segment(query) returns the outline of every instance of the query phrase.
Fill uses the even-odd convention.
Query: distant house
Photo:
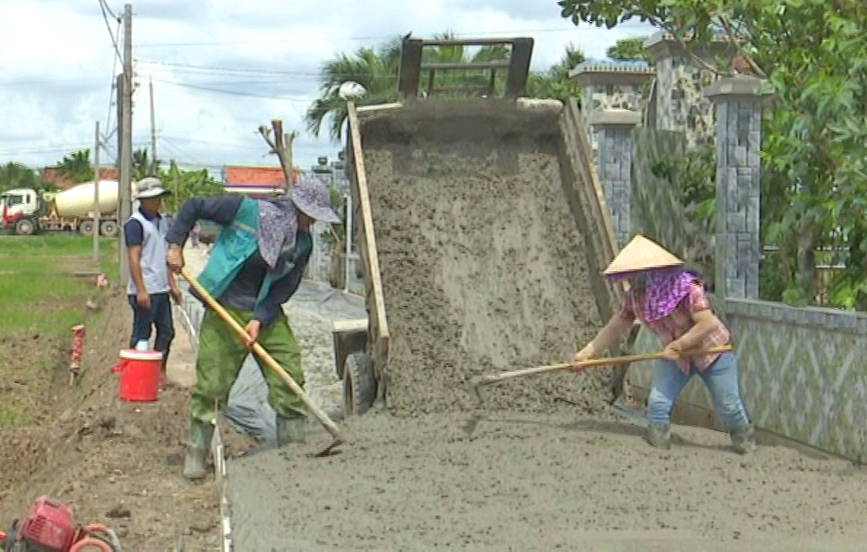
[[[66,177],[62,175],[61,171],[55,167],[44,167],[40,172],[41,179],[45,182],[52,186],[62,190],[66,190],[76,185]],[[117,167],[107,167],[100,167],[100,180],[119,180]]]
[[[234,166],[224,166],[222,172],[222,179],[224,190],[228,193],[242,194],[251,197],[265,197],[280,193],[286,189],[285,178],[281,167],[267,166]],[[298,174],[297,169],[293,171],[293,181],[298,181]]]

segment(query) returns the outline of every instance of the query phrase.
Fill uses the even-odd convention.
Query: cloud
[[[462,37],[532,36],[535,40],[533,70],[544,70],[559,60],[570,41],[591,57],[604,57],[606,48],[619,38],[648,33],[647,28],[632,24],[612,30],[578,27],[561,17],[557,2],[433,0],[412,4],[397,0],[334,0],[326,3],[261,0],[254,4],[229,0],[143,0],[133,4],[133,52],[136,76],[133,129],[134,148],[151,145],[149,82],[153,81],[158,157],[163,160],[176,159],[183,164],[208,166],[213,170],[230,163],[276,164],[255,128],[281,117],[286,129],[300,132],[294,143],[296,164],[306,168],[322,154],[333,158],[341,145],[331,143],[325,130],[319,138],[309,135],[302,117],[319,92],[318,71],[324,62],[341,52],[353,53],[359,46],[380,46],[387,40],[410,32],[423,39],[449,30]],[[116,108],[111,83],[119,68],[116,53],[97,0],[4,0],[4,16],[0,21],[0,162],[17,161],[37,166],[54,163],[71,150],[92,146],[94,122],[98,120],[109,137],[102,159],[111,161],[116,152]],[[122,15],[122,3],[108,2],[114,14]],[[109,17],[107,26],[116,32],[118,23]]]

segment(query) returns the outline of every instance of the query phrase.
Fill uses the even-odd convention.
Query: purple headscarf
[[[681,269],[651,271],[646,274],[644,287],[642,291],[644,315],[649,323],[667,317],[690,292],[690,286],[696,280],[697,276],[691,272]]]
[[[272,270],[276,267],[280,255],[283,249],[294,248],[297,229],[297,211],[293,202],[287,195],[278,198],[258,201],[259,211],[259,219],[257,239],[260,255]]]
[[[647,323],[662,319],[670,314],[690,292],[690,285],[701,278],[696,273],[686,270],[681,267],[676,267],[633,272],[614,275],[608,278],[611,282],[629,278],[639,285],[633,285],[632,293],[635,293],[635,299],[642,299],[643,314]]]

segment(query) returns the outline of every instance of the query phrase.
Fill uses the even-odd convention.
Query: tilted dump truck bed
[[[581,340],[586,340],[609,317],[618,300],[620,291],[603,280],[600,273],[617,251],[616,241],[576,102],[486,99],[349,107],[346,159],[352,194],[354,238],[362,258],[368,315],[367,325],[347,326],[336,350],[348,397],[349,414],[364,412],[374,396],[400,408],[424,411],[459,408],[465,403],[456,387],[476,370],[517,368],[513,364],[563,360]],[[537,382],[503,392],[531,409],[544,404],[562,381],[548,377],[548,389],[527,390]]]

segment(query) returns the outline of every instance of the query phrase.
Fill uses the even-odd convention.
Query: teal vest
[[[219,298],[226,290],[249,257],[257,251],[258,206],[255,200],[244,198],[231,224],[222,228],[213,247],[206,265],[197,280],[212,297]],[[267,295],[273,283],[287,276],[293,267],[293,263],[313,245],[307,233],[298,235],[298,241],[295,246],[295,253],[292,259],[287,259],[280,273],[271,271],[267,273],[257,298],[257,306]]]

